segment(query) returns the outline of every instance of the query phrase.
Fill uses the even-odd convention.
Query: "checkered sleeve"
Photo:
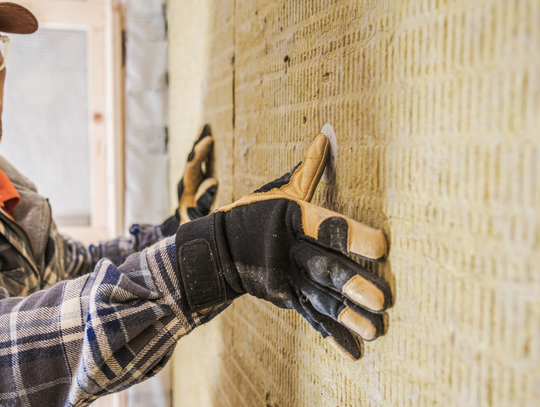
[[[77,279],[63,282],[29,296],[9,298],[4,290],[0,290],[0,406],[85,406],[101,396],[122,390],[146,379],[157,373],[171,357],[176,341],[199,325],[206,323],[223,310],[228,304],[216,307],[204,315],[184,312],[181,303],[175,257],[175,236],[171,236],[128,258],[125,263],[118,267],[108,260],[101,260],[93,272]]]
[[[65,272],[64,279],[69,279],[78,277],[87,274],[93,270],[97,263],[101,259],[106,258],[116,265],[120,265],[126,260],[129,255],[144,249],[164,238],[161,225],[143,225],[135,224],[130,227],[130,236],[121,236],[109,241],[104,241],[88,247],[74,240],[67,236],[62,236],[64,251],[64,268]]]

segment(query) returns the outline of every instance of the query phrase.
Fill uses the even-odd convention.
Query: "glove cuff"
[[[164,236],[170,236],[174,235],[177,231],[180,225],[180,217],[177,209],[174,215],[171,216],[167,219],[161,224],[161,230]]]
[[[221,224],[214,213],[180,226],[176,235],[176,255],[183,306],[187,311],[196,312],[232,300],[245,293],[242,287],[233,282],[239,281],[238,273],[229,255],[226,239],[222,231]],[[227,281],[227,277],[232,281],[232,285]]]

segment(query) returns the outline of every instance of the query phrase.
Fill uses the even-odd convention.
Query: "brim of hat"
[[[38,28],[38,22],[35,16],[26,8],[18,4],[7,2],[0,2],[0,32],[22,34],[29,34],[35,32]]]

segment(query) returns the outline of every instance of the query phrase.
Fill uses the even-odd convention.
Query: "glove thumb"
[[[253,192],[255,194],[276,193],[269,191],[277,190],[283,195],[305,201],[310,202],[324,171],[329,154],[329,142],[326,136],[322,133],[317,135],[304,156],[304,160],[294,167],[290,171],[279,178],[268,183]]]
[[[317,135],[306,152],[304,159],[292,174],[289,182],[280,188],[281,192],[291,197],[310,202],[324,171],[329,155],[329,139],[322,133]]]

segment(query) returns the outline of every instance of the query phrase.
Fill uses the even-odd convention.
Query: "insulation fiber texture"
[[[364,346],[365,357],[355,364],[344,360],[297,314],[245,296],[210,324],[197,330],[179,343],[174,360],[174,406],[353,406],[540,406],[540,100],[540,4],[537,0],[417,1],[344,1],[170,0],[171,88],[171,143],[186,136],[186,123],[191,123],[190,140],[205,121],[212,124],[216,141],[215,166],[220,185],[218,204],[227,204],[291,169],[326,122],[332,124],[337,137],[338,155],[336,175],[332,183],[319,185],[313,202],[385,231],[390,247],[388,261],[367,267],[390,282],[395,298],[386,335]],[[186,149],[171,160],[185,161]]]

